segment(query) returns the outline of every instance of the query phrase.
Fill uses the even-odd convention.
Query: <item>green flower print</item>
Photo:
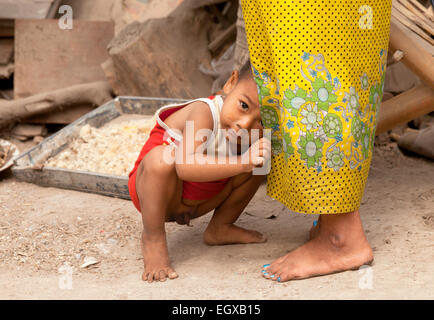
[[[327,112],[329,108],[330,104],[337,103],[337,96],[333,92],[333,86],[331,82],[325,81],[321,78],[317,77],[313,83],[312,81],[312,86],[314,90],[311,93],[312,97],[310,100],[318,103],[318,108]]]
[[[265,96],[269,96],[270,94],[270,89],[266,87],[266,83],[264,86],[264,80],[258,77],[255,78],[256,85],[257,83],[259,97],[262,98]]]
[[[291,115],[296,117],[301,106],[305,104],[307,95],[306,91],[300,88],[298,88],[295,94],[293,91],[289,89],[284,92],[284,95],[283,106],[287,109],[291,110]]]
[[[381,98],[384,92],[384,90],[385,80],[386,74],[385,71],[382,75],[381,80],[381,87],[380,85],[381,89]]]
[[[332,150],[327,152],[326,154],[327,162],[327,166],[332,169],[336,172],[342,167],[344,166],[344,153],[337,147]]]
[[[266,129],[267,128],[271,128],[275,125],[279,125],[279,117],[277,112],[273,107],[265,105],[261,107],[261,113],[262,121]]]
[[[294,149],[292,145],[292,141],[291,137],[289,133],[285,133],[283,136],[285,144],[283,146],[286,158],[288,158],[292,155],[294,154]]]
[[[302,124],[306,125],[306,129],[309,131],[313,129],[315,129],[319,126],[319,122],[322,120],[321,115],[322,117],[322,113],[320,113],[319,114],[317,105],[308,104],[306,108],[303,108],[300,114],[303,117],[301,121]]]
[[[314,138],[313,133],[307,132],[305,137],[301,136],[299,140],[299,144],[301,148],[297,150],[300,154],[302,160],[307,160],[307,167],[309,168],[314,167],[317,162],[322,156],[322,151],[323,143],[318,138]]]
[[[347,109],[352,115],[356,115],[356,114],[360,107],[359,98],[359,97],[354,87],[350,87],[350,92],[345,92],[343,101],[346,102],[347,102]]]
[[[271,79],[265,71],[261,74],[253,67],[252,66],[255,81],[257,85],[259,101],[262,102],[263,98],[270,95],[270,90],[267,86],[271,83]]]
[[[282,147],[282,142],[277,136],[273,135],[271,138],[271,142],[272,152],[274,154],[280,154],[282,151],[283,145]]]
[[[328,139],[326,133],[324,131],[324,126],[320,126],[314,133],[315,138],[319,138],[321,142],[325,142],[329,140]]]
[[[378,83],[374,85],[373,85],[370,90],[369,102],[372,104],[372,110],[375,111],[377,110],[380,105],[382,96],[382,93],[380,85]]]
[[[343,125],[342,127],[342,122],[338,115],[332,113],[328,113],[324,119],[323,122],[323,128],[324,132],[328,137],[333,138],[342,133]]]
[[[362,134],[362,122],[357,114],[352,120],[351,127],[351,132],[354,137],[356,141],[360,141]]]
[[[361,139],[362,148],[362,152],[364,156],[364,159],[367,159],[369,155],[370,145],[371,145],[370,132],[369,128],[366,126],[364,126]]]
[[[361,83],[361,87],[363,90],[367,90],[369,87],[369,79],[365,71],[361,77],[360,76]]]
[[[375,128],[374,128],[371,134],[370,149],[373,150],[375,140],[375,136],[374,131],[375,133]]]

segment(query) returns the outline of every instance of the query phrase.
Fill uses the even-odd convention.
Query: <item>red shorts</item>
[[[168,144],[166,140],[168,136],[164,128],[163,128],[157,123],[150,133],[149,137],[141,151],[133,169],[129,174],[128,189],[132,202],[139,212],[141,212],[139,200],[136,191],[136,179],[137,169],[145,155],[156,146]],[[230,178],[228,178],[210,182],[191,182],[183,181],[183,192],[182,196],[184,199],[195,200],[205,200],[213,197],[223,190]],[[183,107],[180,107],[168,110],[162,113],[160,117],[163,121],[171,114]],[[168,137],[173,140],[173,138]]]

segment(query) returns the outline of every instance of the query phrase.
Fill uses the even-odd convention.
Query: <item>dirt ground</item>
[[[18,181],[8,172],[0,174],[0,299],[434,299],[434,163],[423,158],[404,156],[394,143],[387,143],[374,148],[374,157],[361,208],[361,215],[368,239],[374,250],[375,260],[371,268],[279,284],[261,278],[261,266],[305,243],[311,225],[316,216],[293,213],[279,203],[265,196],[264,185],[239,220],[239,225],[258,230],[268,235],[268,242],[262,244],[209,247],[203,243],[201,236],[211,215],[194,220],[191,227],[167,224],[169,248],[173,265],[181,277],[176,280],[149,284],[141,281],[142,262],[139,240],[141,229],[140,217],[130,201],[73,191],[42,187]],[[94,257],[99,263],[81,269],[86,257]],[[62,266],[67,263],[72,267],[72,275],[68,279]]]

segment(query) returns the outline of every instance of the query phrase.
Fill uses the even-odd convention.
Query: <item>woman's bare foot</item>
[[[312,240],[318,234],[320,225],[321,217],[321,215],[318,219],[313,222],[313,225],[310,230],[309,235],[309,240]]]
[[[233,224],[225,224],[214,226],[210,224],[205,231],[203,236],[205,244],[212,245],[241,244],[258,243],[262,243],[267,241],[267,239],[264,235],[259,232],[252,230],[245,229],[237,226]]]
[[[154,281],[164,281],[168,278],[170,279],[174,279],[178,277],[178,275],[170,265],[168,255],[167,243],[164,237],[161,239],[156,240],[154,239],[146,239],[145,233],[142,233],[142,251],[144,259],[144,271],[142,275],[142,280],[147,281],[150,283]]]
[[[287,281],[293,279],[301,279],[343,271],[356,269],[365,264],[370,264],[373,260],[373,255],[372,250],[364,234],[358,210],[353,213],[333,215],[321,215],[321,223],[317,225],[318,229],[312,230],[315,234],[312,239],[302,246],[275,261],[263,270],[263,277],[281,282]]]

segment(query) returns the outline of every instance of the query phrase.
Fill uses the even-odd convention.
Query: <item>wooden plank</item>
[[[89,172],[81,172],[58,168],[45,168],[40,171],[32,169],[24,169],[20,170],[15,168],[12,171],[14,175],[18,180],[36,184],[48,187],[53,187],[70,190],[92,193],[129,200],[130,198],[128,188],[128,177],[118,177],[101,174],[97,174]]]
[[[434,17],[433,13],[432,6],[430,6],[427,8],[426,8],[416,0],[409,0],[416,8],[422,12],[427,15],[427,17],[433,21],[434,21]]]
[[[381,103],[379,114],[378,124],[375,135],[378,135],[391,129],[398,125],[415,119],[420,116],[427,114],[432,111],[434,111],[434,90],[425,85],[420,85],[396,96]]]
[[[430,87],[434,89],[434,57],[425,50],[419,44],[415,42],[404,33],[396,22],[392,18],[390,28],[390,38],[389,45],[393,51],[400,50],[405,53],[401,61],[418,76]]]
[[[12,27],[0,27],[0,37],[13,37],[14,35],[14,28]]]
[[[398,23],[401,28],[401,29],[407,36],[408,37],[417,43],[427,52],[434,56],[434,46],[430,43],[421,37],[417,36],[415,36],[415,33],[400,23]]]
[[[0,65],[5,65],[11,62],[13,56],[14,46],[14,39],[12,38],[0,38]]]
[[[48,12],[47,13],[46,17],[47,19],[51,19],[55,18],[56,15],[58,11],[59,6],[61,2],[61,0],[54,0]]]
[[[6,19],[0,19],[0,37],[14,37],[14,20]]]
[[[213,41],[209,44],[208,48],[211,52],[215,52],[231,38],[236,36],[236,24],[234,23],[228,28],[224,31]]]
[[[426,14],[431,21],[434,21],[434,7],[432,6],[430,6],[425,13],[426,13]]]
[[[402,136],[398,138],[398,145],[399,147],[424,156],[430,159],[434,160],[434,126],[430,126],[420,130],[414,130],[406,131]]]
[[[97,106],[112,98],[111,93],[111,88],[107,81],[99,81],[90,83],[81,84],[59,89],[45,93],[30,96],[30,97],[8,101],[0,100],[0,128],[4,127],[18,120],[33,116],[49,113],[55,111],[61,111],[79,105],[87,104]]]
[[[400,13],[397,9],[392,7],[392,20],[396,20],[407,27],[418,35],[423,39],[429,43],[434,45],[434,40],[425,32],[421,29],[416,26],[404,15]]]
[[[407,7],[396,1],[392,4],[398,11],[404,15],[415,24],[426,31],[429,35],[433,35],[434,33],[434,23],[425,18],[425,15],[421,14],[416,11],[414,13],[407,8]]]
[[[434,23],[434,19],[430,19],[430,17],[428,13],[419,9],[410,2],[406,0],[398,0],[399,3],[404,6],[414,14],[428,23]],[[397,2],[393,2],[393,6],[395,3]]]
[[[106,80],[101,64],[109,57],[106,48],[114,34],[114,26],[113,22],[74,20],[73,30],[63,30],[58,27],[58,20],[49,19],[45,20],[16,20],[15,55],[14,93],[16,99],[22,98],[75,85]],[[69,111],[62,120],[62,112],[55,117],[47,118],[48,123],[67,123],[82,112]],[[88,111],[89,107],[81,110]],[[38,32],[33,31],[38,28]],[[38,117],[38,121],[42,119]]]
[[[11,1],[7,0],[0,0],[0,19],[42,19],[46,18],[54,0],[15,0]]]
[[[64,124],[68,124],[73,122],[88,113],[95,109],[95,107],[91,105],[79,105],[72,108],[65,109],[60,112],[51,112],[47,114],[30,117],[25,120],[26,122],[31,123],[49,123]]]
[[[6,65],[0,65],[0,79],[9,79],[12,74],[14,71],[14,63],[10,62],[12,63],[10,63]]]
[[[106,48],[114,33],[114,27],[112,22],[91,21],[74,21],[73,30],[63,30],[58,27],[58,20],[49,19],[47,20],[17,20],[15,29],[16,33],[15,42],[15,61],[16,67],[14,79],[15,99],[22,98],[75,85],[106,80],[101,65],[108,57]]]
[[[26,138],[38,136],[43,136],[47,134],[47,129],[45,126],[41,125],[37,125],[25,123],[18,123],[17,125],[13,127],[11,131],[12,135]]]

